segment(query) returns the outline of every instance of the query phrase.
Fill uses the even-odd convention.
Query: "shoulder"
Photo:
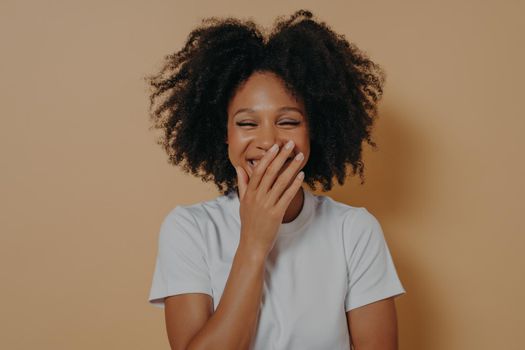
[[[346,221],[352,231],[357,232],[376,232],[381,229],[381,226],[378,219],[370,212],[364,207],[360,207],[356,210],[351,212],[346,216]]]
[[[212,212],[225,210],[224,196],[219,196],[213,199],[190,204],[180,204],[169,210],[162,221],[160,234],[163,236],[177,236],[190,234],[193,235],[200,232],[202,225],[204,225],[216,216]]]
[[[329,219],[331,223],[336,223],[341,226],[341,230],[344,236],[356,239],[364,235],[378,233],[382,232],[380,222],[366,207],[355,206],[340,202],[335,200],[329,196],[323,195],[316,195],[318,211],[321,216]]]
[[[338,201],[326,195],[315,195],[318,209],[322,215],[329,215],[343,218],[346,225],[377,225],[379,220],[371,213],[365,207],[355,206]]]
[[[190,204],[181,204],[176,206],[170,210],[164,218],[164,222],[170,222],[176,220],[189,221],[193,221],[195,222],[210,217],[210,212],[218,211],[222,211],[226,210],[226,196],[221,196],[208,200],[194,203]]]

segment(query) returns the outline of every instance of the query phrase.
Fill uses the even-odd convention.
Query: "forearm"
[[[253,249],[241,240],[237,250],[223,294],[215,312],[188,345],[188,350],[215,349],[248,349],[255,334],[262,293],[265,268],[265,255]]]

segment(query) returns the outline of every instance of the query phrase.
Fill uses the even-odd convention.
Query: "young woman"
[[[303,182],[315,191],[318,182],[326,192],[331,189],[333,176],[343,185],[348,164],[363,180],[362,141],[376,147],[370,137],[384,78],[383,70],[342,36],[335,33],[324,23],[314,19],[310,11],[300,10],[287,19],[278,18],[272,31],[264,34],[252,21],[210,18],[191,32],[182,50],[168,56],[161,72],[149,80],[152,86],[151,105],[153,126],[164,131],[159,142],[168,153],[170,162],[207,181],[213,181],[221,194],[215,199],[192,205],[179,205],[169,212],[161,225],[157,258],[149,302],[164,308],[168,337],[172,349],[251,349],[264,350],[351,349],[397,349],[397,325],[394,297],[405,292],[397,274],[379,222],[364,208],[340,203],[327,196],[315,195],[302,187]]]

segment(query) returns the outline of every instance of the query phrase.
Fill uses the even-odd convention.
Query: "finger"
[[[270,203],[276,203],[280,199],[284,192],[291,184],[303,165],[304,160],[304,156],[302,152],[299,152],[290,163],[286,169],[281,173],[275,182],[269,193],[269,199]]]
[[[257,190],[261,180],[265,173],[267,167],[279,150],[279,146],[275,143],[264,155],[253,169],[252,175],[248,183],[247,190],[249,191],[253,191]]]
[[[302,170],[294,179],[292,183],[286,190],[278,201],[275,206],[282,212],[285,212],[297,192],[301,187],[304,177],[304,173]]]
[[[268,193],[279,175],[279,173],[283,167],[283,165],[289,157],[290,157],[295,145],[292,139],[285,144],[282,150],[268,166],[259,186],[260,189],[266,193]]]
[[[242,167],[235,166],[235,168],[237,175],[237,182],[240,200],[242,200],[243,197],[244,199],[244,194],[245,194],[248,182],[248,177],[246,173]]]

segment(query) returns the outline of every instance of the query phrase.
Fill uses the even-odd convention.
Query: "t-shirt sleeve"
[[[380,224],[376,218],[364,208],[359,208],[359,210],[346,218],[343,233],[348,275],[348,287],[345,299],[345,307],[346,311],[386,298],[406,293],[399,279]]]
[[[149,298],[149,302],[155,306],[164,308],[164,297],[173,295],[189,293],[205,293],[212,296],[210,278],[205,256],[205,247],[203,237],[194,218],[187,208],[178,206],[165,217],[161,225],[158,240],[158,249],[156,263]]]

